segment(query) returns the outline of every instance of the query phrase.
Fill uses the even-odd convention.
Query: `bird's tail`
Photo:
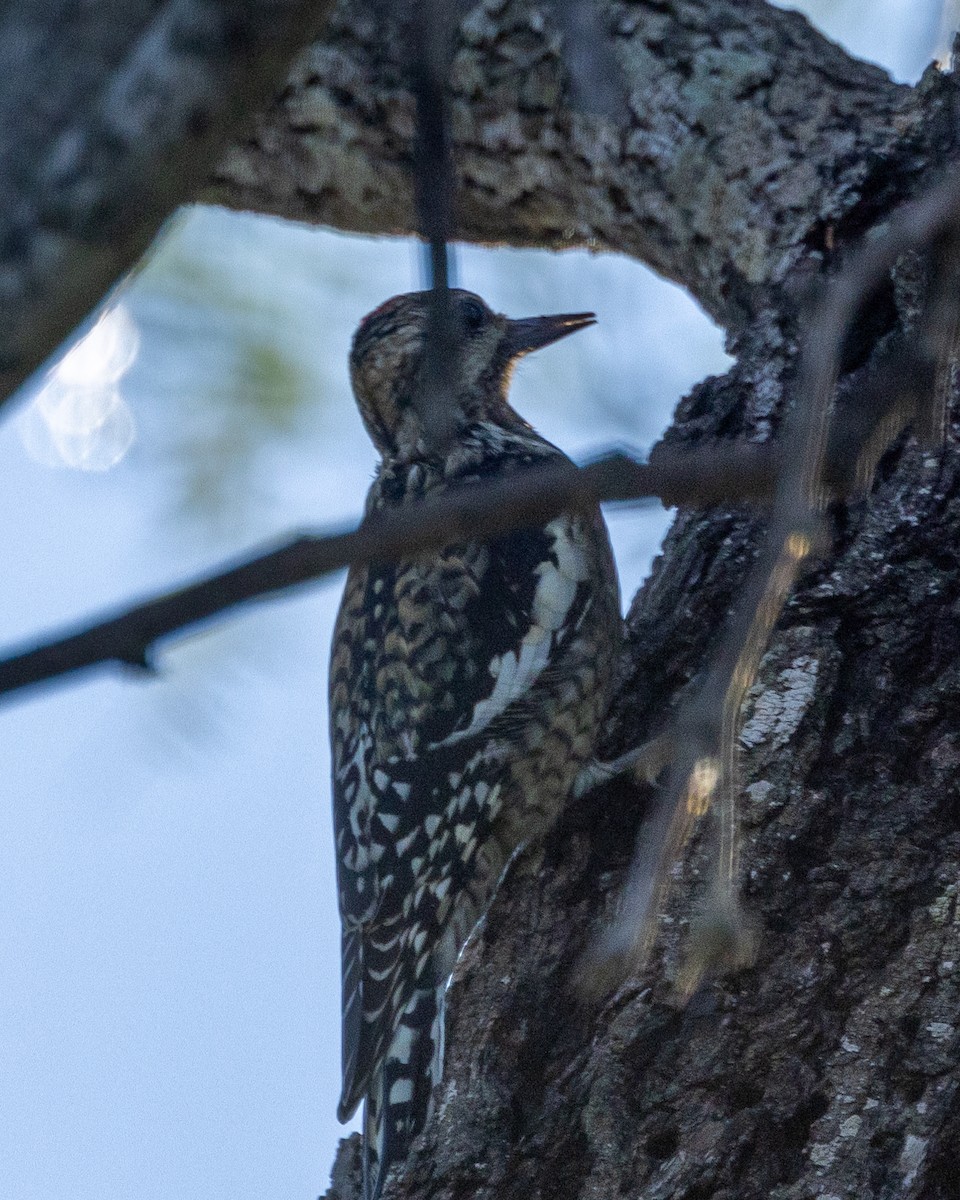
[[[404,1010],[376,1077],[372,1082],[365,1102],[363,1142],[364,1200],[378,1200],[387,1174],[392,1165],[405,1159],[413,1140],[423,1128],[430,1116],[433,1087],[441,1078],[443,1059],[444,981],[441,985],[417,990]]]

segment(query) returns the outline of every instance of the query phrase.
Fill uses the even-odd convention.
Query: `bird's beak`
[[[505,346],[511,359],[546,346],[572,333],[596,323],[595,314],[591,313],[548,315],[529,318],[508,320],[504,338]]]

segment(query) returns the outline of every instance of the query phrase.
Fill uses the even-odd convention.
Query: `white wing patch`
[[[569,518],[560,517],[553,520],[544,529],[552,538],[551,549],[556,562],[546,559],[534,569],[539,578],[531,605],[531,624],[517,648],[491,660],[489,669],[495,683],[492,692],[475,706],[468,726],[431,745],[434,750],[476,735],[526,693],[550,661],[556,632],[562,628],[576,596],[578,585],[589,578],[589,567],[582,545],[572,537]]]

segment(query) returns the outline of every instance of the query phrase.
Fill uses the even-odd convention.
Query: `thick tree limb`
[[[892,83],[880,69],[852,59],[798,16],[755,0],[645,0],[602,5],[605,53],[616,57],[629,98],[613,121],[571,97],[560,29],[550,10],[521,0],[490,0],[474,6],[460,24],[452,75],[452,115],[458,173],[458,232],[465,239],[538,246],[587,246],[633,255],[688,288],[719,323],[737,330],[800,265],[819,262],[827,245],[838,247],[864,229],[866,209],[896,178],[894,164],[921,159],[935,126],[925,95]],[[402,233],[415,229],[412,183],[414,104],[403,69],[403,41],[366,0],[340,0],[325,34],[296,65],[284,93],[260,121],[256,137],[229,151],[208,195],[222,203],[370,233]],[[574,82],[585,69],[574,55]]]
[[[66,0],[28,0],[6,7],[0,19],[0,404],[34,371],[120,276],[134,265],[174,207],[192,197],[225,144],[267,99],[294,55],[331,6],[331,0],[102,0],[82,6]]]

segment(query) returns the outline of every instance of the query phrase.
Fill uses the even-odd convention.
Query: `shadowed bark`
[[[104,0],[85,5],[68,0],[21,0],[0,9],[0,403],[4,402],[146,250],[164,219],[180,204],[192,198],[226,143],[268,98],[306,36],[315,31],[333,0]]]
[[[838,553],[804,582],[777,631],[743,715],[743,886],[760,933],[755,968],[702,990],[684,1012],[672,1007],[671,990],[703,864],[695,850],[683,867],[652,966],[599,1009],[578,1008],[569,995],[575,963],[599,919],[610,915],[622,883],[644,792],[623,785],[584,801],[549,841],[541,862],[532,855],[511,877],[456,976],[449,1071],[436,1118],[395,1196],[483,1196],[804,1197],[818,1195],[947,1197],[956,1194],[958,927],[960,733],[956,705],[960,563],[955,547],[960,504],[954,446],[942,456],[923,456],[911,447],[891,456],[869,501],[838,515]],[[609,736],[616,751],[650,734],[669,717],[671,701],[703,663],[713,634],[751,558],[754,524],[728,512],[679,519],[651,579],[631,607],[625,680]],[[701,388],[680,416],[707,402],[719,421],[732,398],[725,384]]]

